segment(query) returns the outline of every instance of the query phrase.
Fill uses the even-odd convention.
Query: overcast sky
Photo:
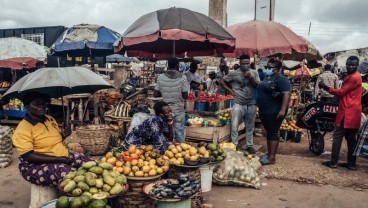
[[[82,23],[97,24],[106,26],[122,34],[136,19],[145,14],[160,9],[168,8],[173,6],[186,8],[208,15],[208,0],[0,0],[0,29],[26,27],[62,25],[68,27]],[[368,47],[368,0],[276,0],[275,21],[279,22],[287,26],[298,34],[303,36],[313,43],[323,54],[327,52],[358,48]],[[254,19],[254,0],[228,0],[228,25],[249,21]],[[311,32],[308,37],[308,28],[311,21]]]

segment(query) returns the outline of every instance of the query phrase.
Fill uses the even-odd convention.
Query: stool
[[[43,186],[39,185],[31,184],[31,197],[30,204],[29,208],[38,208],[45,203],[51,200],[59,198],[58,197],[58,192],[57,187],[47,186]]]

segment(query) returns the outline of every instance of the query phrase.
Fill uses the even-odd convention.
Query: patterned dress
[[[169,133],[169,131],[168,124],[162,120],[162,118],[158,116],[154,116],[147,119],[141,124],[135,127],[126,137],[123,143],[123,148],[127,149],[132,145],[137,145],[137,146],[150,144],[154,146],[155,149],[159,149],[162,153],[166,150],[166,144]]]
[[[66,174],[79,168],[82,164],[92,160],[88,157],[87,157],[80,153],[74,152],[69,152],[69,158],[72,163],[69,165],[60,163],[40,164],[33,164],[26,161],[21,157],[19,157],[20,162],[19,163],[19,169],[22,176],[25,180],[33,184],[47,186],[57,186],[58,184]]]

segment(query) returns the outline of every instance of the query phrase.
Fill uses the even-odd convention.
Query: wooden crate
[[[189,127],[189,126],[185,128],[185,137],[189,139],[190,140],[199,140],[206,141],[221,142],[230,139],[231,135],[231,125],[224,125],[226,126],[218,127],[203,127],[199,128],[193,127]],[[239,126],[238,130],[240,131],[244,130],[246,124],[242,123]]]

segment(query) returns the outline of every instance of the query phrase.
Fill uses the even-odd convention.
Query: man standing
[[[190,65],[190,69],[187,71],[183,73],[187,78],[188,83],[191,84],[193,80],[195,80],[197,84],[199,79],[200,81],[200,85],[203,85],[204,89],[206,89],[206,84],[205,82],[196,71],[197,71],[198,67],[198,63],[196,62],[192,62]]]
[[[247,55],[241,55],[239,65],[240,63],[240,68],[234,71],[223,77],[220,82],[220,85],[232,95],[234,95],[235,99],[235,104],[233,108],[231,124],[231,136],[232,142],[236,145],[238,145],[238,128],[241,122],[244,121],[246,125],[246,134],[247,146],[246,150],[251,154],[255,154],[255,150],[253,146],[253,137],[254,125],[256,114],[256,110],[255,101],[253,96],[253,92],[254,88],[258,85],[259,81],[259,77],[257,71],[251,70],[250,65],[250,57]],[[225,82],[229,83],[231,86],[231,88],[228,87]]]
[[[216,74],[216,83],[218,86],[218,88],[217,93],[222,95],[226,95],[226,90],[221,86],[219,82],[220,82],[223,77],[229,73],[229,67],[225,64],[227,63],[224,63],[220,64],[220,72],[219,70]]]
[[[207,87],[207,93],[209,94],[213,94],[217,93],[218,87],[218,82],[216,80],[216,73],[214,71],[210,71],[212,72],[209,72],[209,77],[206,81]]]
[[[344,136],[347,142],[348,150],[347,163],[340,163],[339,165],[351,170],[356,170],[356,156],[352,155],[356,146],[356,138],[358,130],[360,126],[361,118],[362,107],[361,102],[362,92],[362,80],[360,75],[357,70],[359,63],[359,59],[355,56],[350,56],[346,62],[347,75],[343,82],[341,89],[335,89],[328,86],[322,82],[318,83],[319,87],[323,89],[333,95],[339,96],[339,105],[335,123],[336,126],[333,135],[333,139],[331,159],[332,160],[323,162],[322,164],[330,168],[336,168],[338,164],[339,154],[343,138]]]
[[[185,119],[184,102],[188,96],[189,86],[186,76],[179,72],[179,62],[177,58],[170,58],[168,61],[168,70],[163,74],[159,75],[156,85],[154,93],[154,97],[163,97],[164,102],[168,103],[173,112],[174,116],[173,121],[173,126],[175,137],[175,141],[179,143],[183,143],[185,141],[184,134]]]
[[[320,75],[318,77],[316,82],[318,83],[322,82],[328,86],[329,87],[337,89],[339,88],[338,84],[339,80],[337,75],[331,72],[331,65],[325,65],[324,68],[324,72]],[[333,95],[322,89],[317,85],[316,84],[315,91],[315,95],[321,94],[321,100],[324,101],[328,101],[334,98],[334,95]]]

